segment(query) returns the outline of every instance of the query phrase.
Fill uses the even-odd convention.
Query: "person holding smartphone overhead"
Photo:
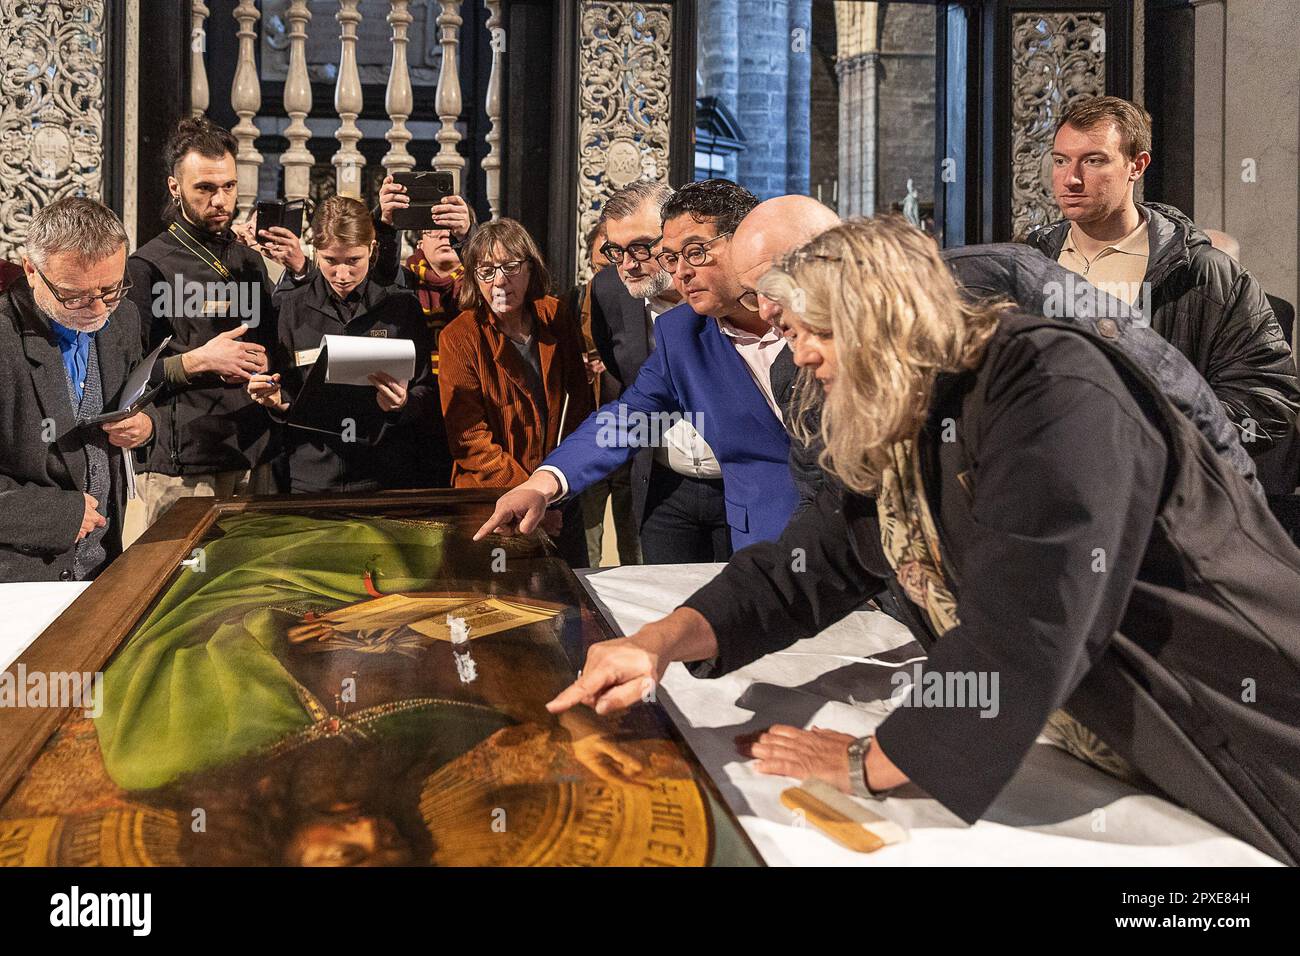
[[[372,216],[360,201],[336,195],[320,205],[313,221],[316,249],[316,271],[310,282],[283,295],[280,308],[279,340],[272,363],[273,374],[255,375],[247,387],[249,396],[288,426],[284,431],[284,453],[276,464],[293,494],[430,486],[429,476],[421,474],[422,446],[446,442],[429,365],[429,336],[418,300],[410,292],[378,281],[370,275],[378,247]],[[380,371],[372,375],[368,386],[327,383],[319,375],[308,380],[321,352],[322,337],[327,334],[413,340],[415,348],[415,375],[405,382]],[[293,405],[310,403],[310,416]]]

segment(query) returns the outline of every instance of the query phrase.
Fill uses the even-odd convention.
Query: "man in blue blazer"
[[[758,200],[746,190],[726,180],[710,180],[682,186],[662,208],[663,235],[656,258],[672,278],[685,303],[660,316],[654,326],[655,347],[619,400],[605,404],[560,445],[529,480],[504,495],[476,537],[492,532],[532,531],[547,508],[584,489],[630,459],[641,446],[661,447],[664,434],[677,419],[689,420],[712,449],[721,468],[730,545],[737,549],[779,536],[791,516],[797,499],[788,465],[789,443],[777,397],[794,369],[785,339],[757,312],[741,302],[743,291],[730,264],[730,237]]]

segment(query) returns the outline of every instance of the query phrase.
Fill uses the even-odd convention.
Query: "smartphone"
[[[259,201],[256,206],[257,224],[258,231],[276,226],[286,228],[301,239],[304,223],[305,200],[291,200],[278,199],[267,201]]]
[[[398,171],[393,174],[394,182],[406,187],[411,204],[407,208],[395,210],[393,216],[393,225],[396,229],[417,231],[436,227],[432,215],[432,208],[441,202],[443,198],[456,194],[452,173],[445,171]]]

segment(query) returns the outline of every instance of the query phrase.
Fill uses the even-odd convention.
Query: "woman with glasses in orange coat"
[[[532,236],[515,220],[501,219],[481,225],[461,251],[468,281],[462,284],[460,303],[465,310],[443,329],[439,341],[439,388],[453,464],[451,482],[455,488],[509,488],[526,480],[553,448],[594,410],[594,399],[583,362],[581,338],[575,319],[549,291],[550,277]],[[586,564],[579,556],[585,553],[580,516],[564,522],[577,537],[571,563]],[[569,556],[567,530],[560,547]]]

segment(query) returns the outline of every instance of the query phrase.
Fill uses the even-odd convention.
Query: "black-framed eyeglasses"
[[[759,309],[758,293],[751,290],[745,290],[737,299],[739,304],[749,311],[758,313]]]
[[[599,250],[611,264],[618,264],[623,261],[625,254],[630,254],[637,261],[643,262],[648,261],[653,257],[652,247],[662,239],[661,235],[648,243],[631,243],[626,247],[621,247],[607,241]]]
[[[706,241],[689,243],[679,252],[662,252],[654,257],[662,268],[670,274],[675,274],[680,258],[685,258],[688,263],[693,266],[702,266],[710,260],[707,249],[711,244],[733,234],[729,232],[714,237]]]
[[[492,282],[498,270],[505,276],[512,277],[519,274],[526,260],[511,260],[498,264],[477,266],[474,270],[474,274],[479,281],[486,282]]]
[[[76,294],[70,295],[64,295],[44,274],[40,269],[33,264],[38,274],[56,300],[64,307],[71,311],[76,311],[90,307],[95,301],[103,301],[105,306],[112,307],[120,303],[132,286],[130,279],[124,279],[122,283],[113,289],[97,295]]]

